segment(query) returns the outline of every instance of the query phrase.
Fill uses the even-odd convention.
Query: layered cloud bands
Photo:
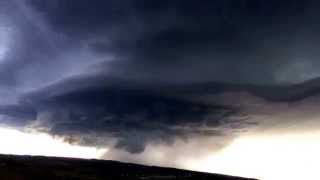
[[[23,105],[33,108],[38,114],[34,122],[30,124],[33,128],[46,129],[50,134],[70,137],[68,140],[93,146],[101,146],[108,145],[108,139],[113,138],[117,138],[116,148],[121,148],[133,153],[138,153],[143,151],[145,147],[149,142],[158,143],[172,143],[178,137],[186,139],[192,136],[222,136],[225,132],[219,129],[220,126],[235,123],[227,117],[233,113],[233,109],[226,106],[212,104],[200,102],[194,102],[189,99],[184,99],[171,95],[163,93],[157,89],[154,89],[149,86],[122,84],[120,80],[114,79],[108,81],[100,82],[98,86],[92,87],[78,87],[74,90],[65,91],[67,84],[62,83],[55,87],[50,87],[43,91],[33,93],[24,97],[21,101]],[[106,83],[111,85],[101,86],[100,83]],[[73,80],[68,81],[70,84]]]
[[[239,0],[206,0],[199,2],[188,0],[166,0],[156,1],[143,0],[105,1],[79,0],[75,1],[59,0],[46,1],[40,0],[0,1],[0,110],[1,116],[0,123],[22,129],[41,131],[64,138],[67,142],[91,146],[111,148],[106,157],[121,160],[150,162],[152,158],[160,154],[159,149],[168,155],[164,158],[160,158],[158,162],[169,164],[180,157],[184,152],[191,156],[201,156],[220,149],[245,134],[254,134],[261,131],[270,133],[292,131],[304,131],[319,127],[317,103],[320,88],[319,75],[319,37],[320,27],[319,22],[318,1]]]

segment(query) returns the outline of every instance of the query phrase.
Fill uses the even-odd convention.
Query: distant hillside
[[[94,160],[88,160],[65,158],[58,158],[33,156],[24,156],[0,155],[0,179],[3,180],[78,180],[116,180],[120,179],[129,180],[149,180],[153,179],[170,180],[204,180],[208,179],[213,180],[245,180],[248,178],[244,178],[213,174],[188,171],[170,168],[165,168],[124,163],[112,161]]]

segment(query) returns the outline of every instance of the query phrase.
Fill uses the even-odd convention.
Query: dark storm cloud
[[[7,115],[5,114],[10,115],[14,117],[27,119],[28,120],[32,120],[36,119],[37,114],[36,114],[35,110],[29,107],[25,106],[12,105],[10,106],[6,105],[8,106],[0,106],[0,114]]]
[[[233,109],[226,106],[222,106],[210,104],[195,102],[185,99],[180,99],[174,96],[162,94],[158,91],[148,89],[148,87],[130,86],[127,84],[114,85],[102,87],[91,87],[81,88],[79,87],[75,90],[66,90],[64,85],[68,86],[69,81],[67,84],[58,86],[60,91],[53,87],[54,91],[50,88],[43,92],[39,92],[28,95],[20,102],[25,106],[33,108],[38,112],[38,116],[36,120],[38,127],[32,128],[47,128],[50,134],[63,136],[67,139],[75,142],[87,145],[103,146],[109,143],[104,139],[113,138],[117,140],[115,147],[127,150],[132,153],[142,152],[147,144],[151,142],[156,143],[172,143],[177,138],[181,138],[186,139],[192,136],[221,136],[225,133],[223,129],[217,129],[228,124],[234,124],[234,129],[240,129],[239,123],[228,118],[229,115],[233,114]],[[71,140],[69,137],[75,137],[75,140]],[[114,79],[115,83],[120,83]]]
[[[96,1],[82,0],[75,2],[59,0],[51,1],[29,0],[29,5],[38,11],[53,30],[66,34],[75,41],[85,43],[94,51],[100,54],[113,55],[115,61],[105,63],[100,70],[106,73],[111,73],[127,77],[135,77],[141,79],[159,79],[167,81],[221,81],[263,83],[295,82],[314,77],[316,74],[300,72],[299,66],[296,75],[291,71],[296,71],[296,62],[303,60],[306,69],[319,56],[318,52],[314,49],[316,32],[319,26],[314,24],[319,16],[313,8],[318,3],[310,1],[254,1],[250,0],[240,1],[229,0],[225,1],[204,1],[200,2],[188,1],[159,1],[155,2],[143,1]],[[288,67],[289,70],[284,73],[279,73]],[[304,50],[299,52],[299,48]]]
[[[41,88],[70,76],[81,74],[89,72],[88,68],[92,64],[99,62],[99,57],[93,53],[89,52],[88,48],[78,43],[74,44],[67,36],[52,30],[48,27],[46,22],[32,9],[23,1],[18,0],[16,1],[6,1],[0,2],[5,5],[0,7],[0,52],[5,51],[0,58],[0,87],[3,92],[7,94],[11,93],[9,100],[6,101],[2,100],[0,104],[12,103],[24,92]]]
[[[220,83],[181,85],[169,84],[165,85],[140,83],[116,78],[99,78],[94,76],[90,77],[73,78],[26,95],[20,100],[20,106],[5,106],[0,108],[0,113],[29,120],[24,123],[34,129],[43,130],[51,134],[64,137],[68,142],[101,147],[110,145],[112,139],[117,140],[113,147],[123,149],[131,153],[142,153],[148,144],[171,144],[178,139],[188,139],[194,137],[221,137],[220,141],[226,141],[239,132],[249,130],[255,127],[266,128],[275,123],[274,119],[284,118],[276,122],[279,126],[288,126],[296,120],[292,118],[285,118],[280,114],[294,114],[298,117],[305,111],[297,109],[302,101],[307,107],[315,105],[308,98],[315,99],[319,94],[319,80],[317,79],[301,84],[289,86],[270,86],[227,84]]]
[[[206,0],[199,2],[188,0],[171,0],[153,1],[145,0],[105,1],[79,0],[75,1],[63,0],[18,0],[10,2],[0,2],[0,37],[8,37],[5,43],[0,42],[0,53],[3,46],[10,50],[1,58],[0,73],[1,104],[15,104],[20,98],[20,105],[4,106],[0,108],[0,113],[13,116],[12,122],[0,121],[9,124],[21,124],[56,135],[64,136],[69,141],[90,145],[103,146],[108,144],[109,138],[116,138],[115,147],[124,149],[133,153],[143,151],[148,143],[171,143],[178,138],[221,136],[234,135],[237,130],[246,130],[253,125],[267,122],[254,119],[258,113],[276,114],[277,110],[271,107],[280,104],[295,103],[318,94],[317,80],[298,85],[282,86],[284,84],[303,81],[319,76],[319,33],[318,12],[319,2],[315,1],[241,0]],[[234,99],[240,98],[239,102],[231,100],[228,93],[235,94]],[[247,92],[249,96],[237,95],[238,92]],[[259,98],[257,108],[255,98]],[[1,20],[2,15],[7,22]]]

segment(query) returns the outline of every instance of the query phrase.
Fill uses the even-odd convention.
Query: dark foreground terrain
[[[147,179],[176,180],[203,180],[207,179],[214,180],[245,180],[246,178],[233,177],[229,176],[196,172],[181,170],[170,168],[164,168],[123,163],[112,161],[88,160],[65,158],[58,158],[22,156],[16,156],[0,155],[0,179],[3,180],[74,180],[125,180],[149,180]]]

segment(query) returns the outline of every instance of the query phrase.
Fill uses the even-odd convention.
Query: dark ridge
[[[69,158],[46,157],[38,156],[24,156],[4,155],[0,155],[0,179],[7,180],[34,180],[38,179],[53,180],[115,180],[155,180],[159,179],[164,180],[204,180],[208,179],[213,180],[250,180],[249,178],[245,178],[215,174],[205,173],[169,168],[164,168],[152,166],[147,166],[128,163],[123,163],[114,161],[100,160],[88,160]]]

